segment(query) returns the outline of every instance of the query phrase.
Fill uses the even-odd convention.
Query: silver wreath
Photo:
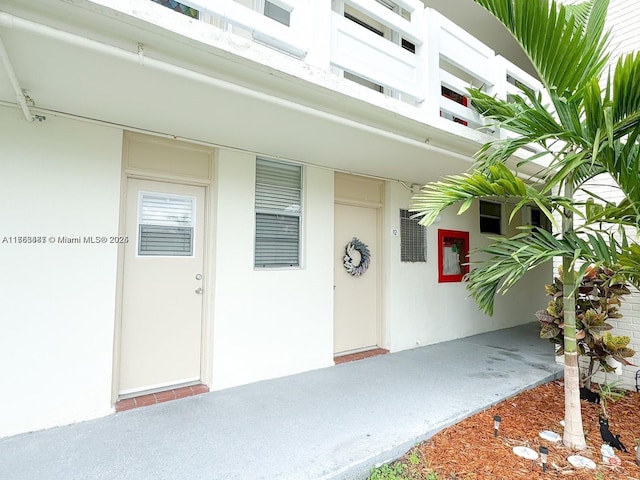
[[[343,264],[347,272],[353,276],[357,277],[365,273],[369,266],[371,258],[371,254],[367,245],[354,236],[353,239],[345,246],[345,254],[343,258]],[[356,264],[354,259],[352,256],[354,250],[358,252],[360,256],[360,261]]]

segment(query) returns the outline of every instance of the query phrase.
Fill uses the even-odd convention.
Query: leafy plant
[[[616,269],[603,267],[589,266],[575,292],[576,337],[579,354],[589,357],[589,364],[586,372],[581,374],[581,383],[590,388],[591,378],[601,369],[605,372],[613,372],[614,368],[607,363],[609,356],[626,365],[632,365],[627,359],[635,355],[635,351],[628,347],[631,338],[624,336],[615,336],[611,334],[612,325],[606,322],[608,319],[621,318],[618,308],[621,304],[622,296],[630,293],[624,278]],[[547,294],[553,297],[546,309],[535,313],[541,325],[540,336],[557,345],[556,355],[564,355],[564,320],[563,279],[562,268],[559,268],[559,275],[554,280],[553,284],[544,286]]]
[[[433,470],[429,469],[426,473],[425,480],[439,480],[439,476],[437,472]]]
[[[624,397],[626,393],[624,389],[618,387],[619,381],[608,383],[604,383],[600,385],[600,405],[603,417],[608,419],[608,414],[606,410],[606,406],[608,402],[614,402]]]
[[[368,480],[410,480],[407,476],[408,469],[406,465],[400,462],[393,462],[395,463],[381,465],[381,466],[372,468]]]
[[[430,469],[422,472],[422,475],[418,474],[415,469],[410,468],[420,464],[421,460],[418,452],[414,450],[406,456],[406,460],[398,461],[372,468],[368,480],[416,480],[420,479],[433,480],[439,480],[438,473]]]
[[[449,205],[460,204],[459,215],[468,210],[476,199],[497,196],[517,201],[510,218],[526,205],[536,205],[556,227],[556,235],[537,227],[509,238],[493,239],[493,243],[479,250],[483,257],[467,275],[467,288],[483,313],[492,314],[496,295],[507,291],[531,270],[557,257],[562,257],[564,300],[563,304],[565,403],[564,445],[574,450],[584,450],[586,446],[579,399],[578,327],[574,294],[590,263],[610,266],[619,265],[628,282],[640,288],[640,245],[630,243],[621,227],[617,237],[611,229],[627,225],[637,232],[640,226],[640,85],[637,81],[640,71],[640,54],[635,52],[619,58],[612,72],[605,71],[609,35],[604,29],[609,0],[590,0],[569,5],[553,0],[474,0],[497,18],[513,35],[530,59],[543,86],[544,95],[524,88],[506,98],[495,97],[479,88],[468,88],[472,106],[493,126],[515,133],[482,145],[468,174],[446,177],[426,185],[414,196],[411,211],[422,217],[421,224],[430,226]],[[608,174],[625,198],[619,204],[587,209],[580,195],[588,193],[589,182],[602,174]],[[528,185],[510,170],[517,150],[534,144],[539,153],[524,158],[516,165],[537,172]],[[532,164],[543,156],[544,162]],[[582,221],[574,222],[574,215]]]

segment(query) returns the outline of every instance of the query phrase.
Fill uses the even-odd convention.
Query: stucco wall
[[[101,416],[111,411],[110,406],[117,248],[115,244],[60,244],[57,237],[117,235],[122,134],[120,130],[49,116],[45,122],[30,124],[23,120],[20,110],[0,107],[0,183],[0,266],[0,297],[2,328],[0,339],[0,358],[3,398],[0,414],[0,436]],[[55,239],[55,243],[25,244],[9,243],[12,236],[42,236]]]
[[[56,238],[55,243],[29,245],[0,243],[0,256],[4,273],[0,281],[0,304],[4,306],[0,362],[6,365],[3,388],[17,394],[7,396],[0,417],[0,436],[92,418],[112,412],[111,397],[117,258],[116,244],[97,245],[83,242],[85,236],[113,235],[118,232],[122,145],[122,130],[52,116],[42,123],[27,124],[16,109],[0,108],[0,129],[2,189],[2,237],[34,235]],[[304,166],[302,267],[290,269],[255,269],[253,265],[254,229],[255,155],[220,148],[217,154],[211,208],[213,287],[210,296],[206,381],[213,390],[333,365],[333,253],[334,171],[310,166]],[[398,182],[386,182],[383,222],[383,346],[394,351],[426,345],[531,321],[531,313],[540,307],[540,285],[548,280],[548,272],[540,271],[497,302],[494,318],[480,314],[461,283],[437,283],[436,244],[438,227],[470,231],[472,248],[488,240],[479,233],[477,206],[459,218],[453,209],[442,214],[442,221],[428,229],[428,262],[424,264],[400,263],[400,238],[390,236],[390,228],[399,227],[399,209],[409,207],[411,193]],[[62,244],[57,239],[81,237],[81,243]]]
[[[435,343],[534,321],[534,312],[545,306],[544,284],[548,282],[551,275],[551,263],[528,273],[526,277],[506,295],[496,298],[494,315],[490,317],[481,313],[466,289],[464,283],[438,283],[437,268],[437,229],[446,229],[468,231],[470,235],[470,245],[473,250],[490,242],[488,236],[480,233],[478,207],[474,205],[464,214],[458,217],[456,208],[450,208],[442,213],[440,222],[427,227],[428,254],[426,263],[400,263],[400,237],[393,237],[386,231],[388,242],[388,273],[386,277],[388,288],[386,332],[387,347],[394,351]],[[399,228],[399,209],[410,207],[411,192],[399,183],[388,182],[387,208],[386,212],[389,228]]]
[[[27,124],[16,109],[0,108],[1,171],[3,184],[0,199],[7,208],[2,208],[2,237],[34,235],[56,238],[56,243],[29,245],[5,243],[0,246],[4,274],[0,282],[0,294],[5,330],[0,351],[0,361],[6,365],[3,388],[17,394],[7,396],[0,418],[0,436],[92,418],[112,412],[111,397],[117,255],[116,244],[60,243],[57,237],[109,236],[118,232],[122,145],[122,130],[52,116],[42,123]],[[253,265],[254,229],[255,155],[222,149],[217,154],[212,203],[213,279],[209,312],[207,382],[213,390],[333,365],[333,251],[334,171],[310,166],[304,167],[302,268],[256,270]],[[530,321],[530,313],[541,306],[537,299],[541,277],[529,279],[508,296],[498,300],[493,319],[480,314],[461,283],[438,284],[435,247],[438,227],[470,231],[472,248],[487,240],[479,231],[477,208],[458,218],[453,210],[445,212],[441,222],[428,229],[429,254],[427,264],[400,263],[400,238],[389,235],[390,228],[399,226],[399,209],[409,207],[411,193],[398,182],[386,182],[383,228],[383,346],[394,351],[425,345]]]
[[[220,151],[217,170],[216,249],[216,287],[214,305],[212,389],[218,389],[332,365],[333,361],[333,191],[333,171],[305,166],[303,176],[303,226],[302,267],[289,269],[255,269],[253,265],[254,234],[255,156],[231,151]]]

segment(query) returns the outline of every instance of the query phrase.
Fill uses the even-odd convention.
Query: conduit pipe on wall
[[[456,153],[374,127],[367,125],[287,100],[260,92],[162,61],[156,60],[145,55],[143,66],[220,88],[286,108],[353,128],[428,151],[470,162],[472,157]],[[141,65],[141,60],[138,49],[134,52],[129,51],[44,25],[0,11],[0,26],[39,35],[64,42],[73,45],[82,47],[136,64]]]
[[[1,37],[0,38],[0,58],[9,78],[9,80],[15,92],[17,102],[20,107],[21,108],[25,118],[29,122],[33,122],[34,118],[30,111],[22,89],[17,78],[9,57]]]

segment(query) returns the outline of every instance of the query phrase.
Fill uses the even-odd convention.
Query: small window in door
[[[193,256],[194,248],[194,235],[196,202],[195,197],[146,192],[140,192],[138,207],[138,239],[137,252],[139,256],[178,256],[182,257]]]

